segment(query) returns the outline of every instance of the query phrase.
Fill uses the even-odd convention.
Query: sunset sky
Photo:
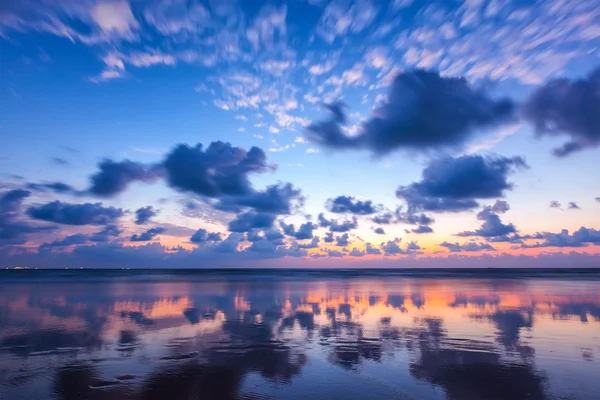
[[[122,0],[24,0],[0,4],[0,266],[28,265],[34,267],[307,267],[600,266],[600,3],[596,0],[542,1],[456,0],[441,2],[409,0],[168,1]]]

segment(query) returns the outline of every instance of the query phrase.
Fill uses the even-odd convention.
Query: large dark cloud
[[[107,225],[100,231],[90,235],[89,240],[95,242],[105,242],[109,241],[114,238],[118,237],[121,233],[121,231],[117,225]]]
[[[600,87],[600,68],[595,70],[585,79],[572,80],[566,79],[556,79],[548,82],[533,92],[522,108],[523,117],[530,122],[539,136],[563,136],[568,137],[568,141],[553,151],[556,156],[562,157],[587,148],[594,148],[600,145]]]
[[[99,171],[90,177],[90,185],[88,192],[91,194],[102,197],[112,197],[124,191],[130,183],[137,181],[150,183],[159,179],[163,174],[162,168],[157,165],[146,165],[128,160],[117,162],[106,159],[99,163]]]
[[[147,207],[142,207],[136,210],[135,212],[136,216],[135,223],[139,225],[142,225],[148,223],[152,217],[156,216],[159,213],[151,206],[145,206]]]
[[[373,117],[363,125],[362,132],[355,136],[346,136],[341,126],[347,122],[342,105],[336,104],[328,106],[332,114],[330,119],[310,125],[307,131],[307,138],[314,142],[333,149],[366,149],[376,154],[385,154],[398,149],[405,149],[415,151],[425,151],[461,148],[477,131],[495,127],[513,120],[515,116],[515,107],[512,101],[506,99],[494,100],[484,90],[472,87],[466,79],[445,77],[434,71],[415,70],[402,73],[395,78],[388,96],[388,102],[375,111]]]
[[[253,191],[249,193],[238,196],[230,196],[222,197],[216,205],[216,208],[228,211],[229,210],[239,212],[242,207],[248,207],[260,212],[267,212],[279,214],[290,214],[292,210],[292,201],[297,200],[302,204],[303,198],[299,189],[295,188],[289,183],[281,184],[268,186],[264,191]]]
[[[31,218],[69,225],[106,225],[116,222],[123,214],[123,210],[119,208],[109,207],[103,207],[101,203],[95,203],[73,204],[54,201],[37,207],[33,206],[26,211]]]
[[[504,224],[501,220],[498,214],[508,211],[509,205],[504,201],[498,201],[492,206],[487,206],[477,214],[477,218],[483,222],[480,228],[474,231],[466,231],[458,233],[457,236],[465,237],[476,236],[488,238],[499,237],[506,237],[507,235],[516,233],[517,231],[516,227],[512,224]]]
[[[229,231],[234,232],[247,232],[253,229],[264,229],[271,228],[275,219],[275,215],[267,213],[261,213],[249,211],[242,214],[238,215],[236,219],[232,220],[229,224]]]
[[[349,213],[357,215],[368,215],[376,213],[378,208],[379,207],[375,206],[371,200],[364,201],[358,200],[351,196],[339,196],[333,199],[329,199],[326,205],[328,210],[333,213]]]
[[[340,221],[334,220],[330,220],[325,217],[323,213],[320,213],[318,217],[319,227],[328,227],[331,232],[347,232],[351,230],[356,229],[358,225],[357,217],[354,217],[350,220]]]
[[[24,244],[27,239],[27,234],[52,230],[56,228],[52,226],[36,226],[18,219],[21,209],[23,201],[31,194],[28,190],[17,189],[3,193],[0,197],[0,246],[20,244]]]
[[[307,222],[300,225],[297,231],[293,224],[287,224],[282,221],[280,223],[285,235],[294,237],[299,240],[309,239],[313,238],[313,231],[319,226],[311,222]]]
[[[411,233],[420,234],[424,234],[433,233],[433,229],[431,227],[424,225],[419,225],[418,227],[410,230]]]
[[[151,228],[144,232],[140,234],[135,234],[131,236],[130,240],[134,242],[148,241],[153,240],[156,236],[161,234],[165,232],[166,230],[165,228],[161,227],[154,227],[156,228]]]
[[[544,232],[536,234],[534,238],[543,239],[543,241],[530,245],[522,244],[521,247],[526,248],[555,247],[582,247],[590,245],[600,245],[600,230],[589,228],[581,227],[570,235],[568,230],[564,229],[559,233]]]
[[[253,147],[248,151],[224,142],[218,141],[212,143],[205,149],[201,143],[193,147],[181,144],[174,148],[167,156],[164,162],[167,182],[170,186],[178,190],[212,198],[216,198],[224,196],[235,196],[248,195],[254,192],[248,177],[250,173],[264,172],[269,168],[266,162],[266,153],[258,147]]]
[[[506,158],[501,156],[485,157],[477,155],[466,155],[455,158],[449,157],[433,160],[422,172],[422,180],[409,185],[399,187],[396,193],[397,197],[405,200],[408,205],[408,214],[413,214],[419,210],[442,212],[458,212],[478,207],[477,199],[484,199],[502,197],[507,190],[512,190],[513,184],[508,181],[508,175],[517,169],[528,167],[521,157]]]
[[[190,242],[198,244],[208,242],[221,241],[221,234],[216,232],[208,232],[207,230],[200,228],[190,237]]]
[[[465,252],[486,251],[492,251],[496,250],[494,247],[487,243],[468,242],[462,245],[456,242],[452,243],[444,241],[438,245],[448,248],[452,252],[458,253],[459,252]]]
[[[49,243],[45,243],[40,246],[40,250],[53,248],[58,247],[63,247],[75,245],[79,245],[87,243],[89,239],[89,236],[85,234],[75,234],[66,237],[60,240],[56,240]]]

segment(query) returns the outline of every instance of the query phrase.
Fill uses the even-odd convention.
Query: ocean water
[[[283,271],[0,271],[0,400],[24,399],[169,399],[418,399],[487,400],[600,399],[600,272],[587,270],[507,271]]]

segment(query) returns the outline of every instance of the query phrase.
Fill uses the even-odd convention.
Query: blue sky
[[[169,1],[116,0],[82,1],[28,1],[0,5],[0,195],[6,196],[0,220],[0,250],[7,264],[24,263],[43,266],[84,265],[111,266],[120,257],[133,267],[143,266],[145,250],[170,265],[177,260],[186,266],[205,260],[226,265],[284,265],[305,262],[318,266],[378,263],[462,262],[483,266],[490,257],[522,256],[533,266],[542,254],[586,253],[587,264],[598,265],[600,182],[597,164],[600,124],[598,117],[600,78],[592,73],[598,66],[600,35],[600,6],[594,1],[463,1],[431,2],[411,0]],[[248,171],[238,166],[235,173],[210,163],[204,151],[216,141],[230,143],[227,152],[259,148],[265,157]],[[234,194],[222,183],[207,190],[189,164],[173,151],[178,144],[204,147],[194,153],[206,172],[249,181]],[[110,182],[124,182],[124,187],[102,195],[90,179],[107,159],[118,163]],[[197,229],[220,233],[236,244],[226,252],[217,250],[226,240],[190,242]],[[276,183],[286,207],[274,210],[259,202],[273,196],[266,188]],[[259,219],[245,231],[231,233],[231,222],[248,213]],[[282,232],[282,223],[313,226],[309,237]],[[141,225],[133,222],[136,209],[151,206],[157,214]],[[343,232],[317,219],[321,212],[325,220],[357,222]],[[120,233],[95,242],[90,235],[112,225]],[[58,218],[80,212],[104,214],[101,220]],[[163,228],[148,241],[131,241],[132,235]],[[53,215],[41,217],[35,210],[54,203]],[[57,182],[69,185],[62,193],[41,185]],[[103,208],[120,209],[117,217],[105,219]],[[113,252],[115,258],[88,259],[99,252]],[[372,218],[391,213],[386,224],[377,223]],[[335,200],[353,206],[332,211]],[[283,192],[287,182],[301,192]],[[329,109],[343,113],[343,119],[333,118]],[[414,222],[417,216],[427,216],[427,224]],[[167,159],[185,167],[170,168]],[[76,205],[94,205],[87,212]],[[266,217],[268,227],[256,222]]]

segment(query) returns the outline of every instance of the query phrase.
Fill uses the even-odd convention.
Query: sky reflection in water
[[[358,277],[322,280],[305,277],[274,279],[261,276],[227,282],[227,277],[212,276],[209,281],[181,282],[170,281],[132,282],[109,280],[95,282],[0,283],[0,399],[14,399],[327,399],[334,398],[357,399],[600,399],[600,281],[555,279],[464,279],[401,277]]]

